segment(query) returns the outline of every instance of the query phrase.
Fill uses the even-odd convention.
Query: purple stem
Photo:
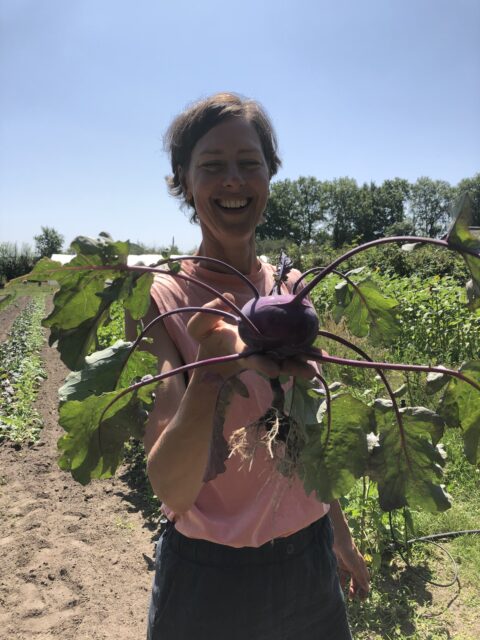
[[[206,284],[201,281],[186,275],[173,272],[174,271],[166,271],[162,269],[147,267],[134,266],[128,268],[133,270],[166,274],[178,279],[194,284],[213,294],[216,297],[220,299],[228,306],[240,316],[240,317],[255,333],[260,334],[260,332],[248,317],[243,313],[241,309],[222,294],[209,285]]]
[[[410,371],[432,373],[441,373],[455,377],[472,386],[480,392],[480,385],[468,378],[458,371],[451,369],[439,367],[434,367],[426,365],[411,365],[370,361],[363,361],[341,358],[325,355],[315,349],[311,349],[304,352],[307,356],[318,361],[329,362],[334,364],[350,366],[362,368],[368,368],[375,369],[380,368],[389,370]]]
[[[159,315],[147,324],[136,339],[132,345],[131,349],[132,353],[138,345],[154,325],[166,318],[173,315],[181,313],[192,313],[203,312],[208,314],[221,316],[229,319],[238,324],[240,318],[228,312],[213,308],[209,308],[194,306],[166,311]]]
[[[147,385],[159,382],[173,376],[187,371],[205,366],[219,364],[227,363],[254,355],[259,354],[260,350],[248,349],[239,354],[233,354],[197,361],[178,367],[166,372],[158,374],[146,380],[142,380],[120,391],[116,397],[108,404],[102,412],[99,421],[100,425],[107,411],[121,398],[125,395],[133,392]]]
[[[232,273],[238,276],[252,291],[256,300],[260,297],[260,293],[252,282],[241,272],[229,264],[214,258],[203,256],[182,255],[174,258],[168,258],[157,263],[158,265],[167,264],[172,262],[191,261],[203,261],[208,263],[215,264],[227,269]]]
[[[381,238],[361,245],[350,250],[336,259],[326,267],[303,288],[297,295],[297,299],[302,299],[309,294],[312,289],[327,275],[335,270],[340,263],[352,257],[356,254],[371,247],[394,242],[409,242],[431,244],[441,246],[450,250],[458,251],[472,255],[478,258],[480,257],[476,252],[467,247],[455,245],[444,240],[425,237],[407,236],[393,236],[388,238]]]
[[[216,309],[192,306],[179,309],[170,310],[161,314],[155,318],[146,325],[130,347],[130,351],[120,371],[118,377],[119,379],[130,357],[135,350],[152,327],[167,317],[180,313],[191,312],[193,313],[198,312],[204,312],[208,314],[226,317],[230,319],[238,324],[239,318],[228,312]]]

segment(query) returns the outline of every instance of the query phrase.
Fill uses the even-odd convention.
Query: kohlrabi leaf
[[[323,412],[322,423],[306,424],[306,441],[300,455],[298,473],[304,484],[305,490],[309,495],[313,490],[321,501],[330,502],[346,494],[352,487],[357,479],[363,475],[366,469],[368,456],[367,435],[372,429],[372,408],[348,394],[340,394],[332,398],[331,405],[332,422],[329,436],[327,432],[327,413]]]
[[[71,244],[72,250],[78,254],[91,256],[94,255],[100,257],[103,265],[122,264],[127,264],[128,255],[132,252],[131,245],[128,241],[114,241],[109,234],[102,232],[97,239],[84,236],[78,236]]]
[[[85,357],[95,347],[98,329],[108,320],[108,310],[113,302],[122,301],[135,320],[144,316],[150,303],[149,291],[153,277],[151,273],[142,273],[126,270],[124,260],[129,243],[118,243],[94,244],[90,245],[85,241],[76,241],[74,249],[90,248],[90,253],[77,255],[73,260],[62,268],[58,263],[48,260],[40,261],[36,267],[28,277],[35,280],[56,280],[60,286],[54,297],[54,308],[50,315],[43,321],[43,325],[51,330],[49,341],[50,345],[56,344],[63,362],[71,369],[76,370],[82,368]],[[112,259],[112,269],[105,268],[107,259]]]
[[[470,463],[475,464],[480,463],[480,392],[469,384],[456,378],[450,378],[449,382],[439,408],[439,412],[444,418],[447,424],[452,427],[457,427],[461,429],[464,441],[465,454]],[[466,362],[460,369],[460,372],[473,381],[480,385],[480,360]]]
[[[427,375],[426,381],[426,385],[425,389],[428,394],[432,395],[436,393],[446,386],[451,379],[449,375],[437,372],[432,372]],[[441,364],[440,366],[437,368],[441,368]]]
[[[67,401],[60,406],[59,422],[66,432],[58,441],[58,447],[61,453],[59,464],[60,468],[71,472],[74,479],[85,485],[93,478],[107,478],[112,476],[122,460],[124,444],[131,437],[142,438],[147,412],[153,404],[152,392],[157,384],[153,383],[135,392],[131,392],[118,400],[106,413],[104,419],[100,422],[103,412],[112,400],[118,395],[118,391],[90,396],[82,400]]]
[[[408,407],[400,409],[403,426],[403,438],[392,407],[391,409],[385,403],[376,405],[375,413],[379,439],[378,446],[373,448],[370,460],[370,475],[378,484],[379,500],[381,508],[387,511],[407,506],[432,512],[443,511],[449,508],[450,500],[440,483],[443,475],[444,457],[443,452],[437,444],[443,432],[443,421],[441,417],[428,409],[421,407]]]
[[[147,351],[136,349],[129,358],[132,342],[117,341],[114,345],[86,357],[84,369],[71,372],[67,377],[64,384],[59,390],[59,399],[61,403],[73,400],[82,400],[91,395],[99,395],[120,388],[124,388],[147,375],[157,375],[157,358]]]
[[[294,419],[298,426],[304,431],[307,425],[317,424],[321,419],[318,415],[320,404],[325,397],[321,390],[318,389],[318,384],[306,379],[299,378],[295,378],[294,383],[286,392],[285,397],[285,409],[289,416]]]
[[[400,329],[398,311],[398,302],[394,298],[385,296],[369,276],[357,281],[352,272],[346,274],[351,282],[345,281],[340,282],[335,288],[336,304],[333,311],[334,318],[337,323],[343,318],[352,334],[358,337],[369,337],[373,344],[389,344],[395,341],[398,337]]]
[[[475,236],[472,231],[473,219],[473,215],[472,211],[473,207],[471,199],[468,193],[464,193],[459,199],[456,204],[454,214],[454,222],[447,235],[446,239],[449,244],[461,253],[469,269],[472,276],[471,298],[469,306],[472,310],[480,308],[480,297],[477,295],[480,290],[480,234]],[[469,253],[461,250],[468,249]]]
[[[134,320],[138,320],[146,315],[150,304],[150,291],[153,281],[154,273],[146,273],[134,279],[131,278],[126,281],[127,285],[127,290],[124,295],[125,299],[124,306],[129,312],[131,316]]]

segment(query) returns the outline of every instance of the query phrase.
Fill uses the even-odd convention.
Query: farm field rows
[[[16,445],[5,441],[0,444],[0,547],[2,559],[0,571],[0,640],[20,640],[60,638],[82,640],[132,640],[144,636],[151,577],[151,559],[155,529],[142,515],[143,505],[139,496],[121,476],[111,480],[94,483],[84,488],[57,467],[57,441],[62,432],[57,423],[57,390],[67,373],[55,351],[44,344],[40,353],[47,377],[40,386],[35,406],[44,423],[39,440],[33,445]],[[20,298],[0,313],[1,339],[5,340],[6,334],[14,319],[27,304],[26,298]]]
[[[146,516],[150,506],[145,495],[128,481],[124,469],[112,480],[95,481],[83,488],[57,466],[57,441],[62,432],[58,425],[57,391],[67,372],[56,351],[43,344],[40,354],[46,377],[41,383],[35,407],[44,425],[38,441],[29,445],[0,441],[0,543],[2,558],[0,573],[0,640],[73,638],[81,640],[132,639],[144,637],[152,567],[153,540],[156,536],[156,524]],[[480,597],[474,567],[480,564],[480,539],[471,537],[443,543],[459,563],[459,580],[449,588],[441,588],[425,583],[405,567],[400,557],[395,556],[389,565],[374,571],[373,592],[368,602],[348,605],[356,640],[441,640],[449,638],[472,640],[480,636]],[[437,531],[478,526],[480,511],[474,510],[466,517],[461,495],[453,509],[433,521],[419,523],[428,530],[437,527]],[[0,339],[4,343],[15,318],[28,306],[28,297],[19,297],[0,313]],[[413,561],[434,568],[433,577],[450,578],[451,568],[441,551],[436,559],[423,557],[421,551],[414,554]],[[473,467],[465,468],[466,486],[478,487]],[[107,341],[115,339],[115,321],[109,327]],[[378,510],[375,500],[370,500],[367,509]],[[353,499],[350,510],[351,518],[358,505]]]

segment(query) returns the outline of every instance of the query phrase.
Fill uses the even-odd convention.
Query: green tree
[[[309,243],[313,241],[324,220],[327,206],[325,184],[313,177],[301,177],[293,181],[288,179],[271,184],[270,194],[265,213],[265,221],[258,227],[257,236],[260,240],[271,239],[284,239],[292,241],[299,245]]]
[[[356,212],[359,207],[359,188],[357,183],[353,178],[343,177],[334,180],[328,183],[327,200],[327,209],[334,248],[354,241],[358,229],[355,223]]]
[[[36,249],[36,253],[41,257],[49,257],[54,253],[61,253],[64,241],[64,237],[60,234],[52,227],[41,226],[41,234],[34,236],[34,238]]]
[[[468,192],[472,200],[473,206],[473,226],[480,226],[480,173],[478,173],[471,178],[466,178],[460,181],[456,187],[456,191],[459,196],[466,192]]]
[[[451,206],[455,196],[455,190],[448,182],[440,180],[433,180],[427,177],[421,177],[411,186],[410,199],[410,212],[416,232],[421,235],[432,237],[440,234],[446,230],[450,221],[450,214]]]

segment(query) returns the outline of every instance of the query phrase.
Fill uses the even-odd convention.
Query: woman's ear
[[[186,173],[181,165],[178,165],[177,172],[178,170],[179,181],[182,188],[185,199],[189,203],[192,199],[192,194],[188,187],[187,177]]]

